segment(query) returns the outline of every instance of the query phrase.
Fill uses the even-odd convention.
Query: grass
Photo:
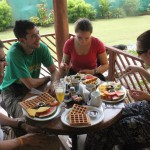
[[[92,35],[99,38],[100,39],[106,44],[108,45],[123,44],[128,44],[126,45],[134,44],[136,41],[137,36],[143,32],[150,29],[150,15],[146,15],[144,16],[140,16],[124,18],[116,19],[104,19],[92,21],[93,25],[93,31]],[[4,32],[0,32],[0,39],[8,39],[15,38],[12,31],[12,27],[11,29],[5,30]],[[40,31],[40,34],[54,33],[54,26],[50,26],[52,27],[39,27]],[[74,28],[73,24],[69,24],[69,33],[73,33],[74,35]]]

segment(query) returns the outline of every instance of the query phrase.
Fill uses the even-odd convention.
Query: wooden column
[[[69,37],[68,19],[67,8],[67,0],[53,0],[54,16],[55,26],[56,42],[57,55],[58,61],[58,67],[60,63],[62,58],[63,48],[65,42]]]
[[[113,50],[112,52],[110,47],[106,46],[107,49],[110,49],[109,52],[109,64],[108,75],[108,79],[106,80],[110,81],[114,81],[115,79],[115,66],[116,54]]]

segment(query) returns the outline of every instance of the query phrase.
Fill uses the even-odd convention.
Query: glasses
[[[140,55],[147,52],[148,51],[137,51],[137,54]]]

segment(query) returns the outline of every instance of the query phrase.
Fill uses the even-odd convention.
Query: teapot
[[[100,92],[96,91],[94,91],[91,93],[91,97],[89,105],[90,104],[92,106],[96,107],[100,107],[102,103],[101,97],[100,96]]]

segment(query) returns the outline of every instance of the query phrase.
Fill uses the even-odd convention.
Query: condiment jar
[[[70,87],[70,96],[72,96],[76,94],[75,89],[75,87]]]

